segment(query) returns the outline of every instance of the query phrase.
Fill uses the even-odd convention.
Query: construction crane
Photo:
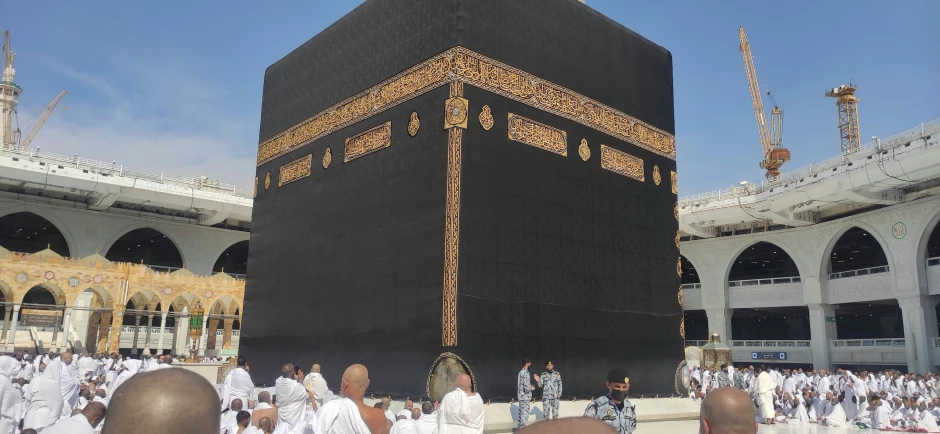
[[[788,149],[782,147],[782,123],[783,111],[775,104],[772,110],[772,131],[769,130],[766,121],[764,109],[750,47],[743,28],[739,28],[740,43],[739,47],[743,58],[753,106],[758,127],[764,157],[760,162],[760,167],[766,170],[766,178],[772,179],[780,175],[779,168],[790,159],[790,153]]]
[[[857,104],[859,99],[853,95],[858,88],[850,82],[848,85],[843,85],[831,89],[826,92],[827,97],[837,98],[837,103],[842,154],[849,154],[860,150],[860,137]]]
[[[19,147],[20,150],[26,149],[38,133],[44,124],[52,113],[59,102],[67,93],[67,91],[63,90],[53,99],[43,113],[39,117],[30,133],[23,139]]]

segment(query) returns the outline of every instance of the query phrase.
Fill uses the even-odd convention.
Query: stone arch
[[[114,302],[110,292],[99,286],[91,286],[82,291],[82,293],[90,292],[95,295],[92,303],[92,307],[95,308],[95,300],[100,304],[100,308],[108,309],[113,307]],[[74,304],[74,299],[70,303]]]
[[[20,303],[26,303],[27,297],[36,296],[40,295],[42,290],[47,292],[52,295],[52,298],[55,302],[54,306],[64,306],[66,302],[66,295],[59,287],[52,283],[48,282],[42,282],[31,286],[25,291],[20,299]]]
[[[685,256],[680,254],[680,259],[682,271],[681,280],[681,284],[690,284],[701,283],[700,277],[693,262]]]
[[[3,231],[3,220],[9,218],[15,218],[17,214],[30,214],[51,224],[61,237],[63,245],[52,245],[56,243],[51,240],[46,240],[44,247],[41,241],[38,246],[25,253],[34,253],[43,249],[49,247],[54,251],[64,257],[70,257],[76,250],[76,242],[74,236],[69,230],[67,225],[50,213],[34,208],[21,206],[7,209],[0,215],[0,231]],[[22,251],[10,242],[0,242],[0,245],[11,251]]]
[[[916,257],[917,267],[915,268],[918,278],[918,288],[927,288],[926,264],[928,257],[928,243],[935,233],[940,235],[940,231],[938,227],[940,224],[940,205],[933,207],[928,214],[930,217],[927,221],[927,223],[919,235],[919,239],[916,245],[917,246]]]
[[[212,269],[212,273],[224,272],[234,274],[247,274],[247,264],[249,240],[243,240],[231,244],[216,255],[216,260]]]
[[[889,248],[885,248],[888,244],[881,234],[870,225],[860,221],[852,221],[844,227],[835,232],[831,237],[824,251],[819,266],[821,280],[827,280],[830,273],[830,261],[832,253],[836,246],[846,233],[853,229],[857,228],[862,230],[869,234],[876,242],[885,256],[886,262],[889,267],[889,272],[893,274],[894,270],[894,262]]]
[[[0,294],[3,298],[5,303],[11,303],[15,302],[14,294],[13,290],[9,284],[2,280],[0,280]]]
[[[800,267],[800,263],[796,260],[795,251],[785,243],[776,238],[769,238],[765,240],[761,240],[749,243],[738,249],[731,257],[732,259],[728,265],[724,275],[724,283],[726,287],[731,279],[731,273],[741,257],[747,250],[759,245],[765,244],[773,246],[781,250],[786,256],[792,264],[794,268],[797,272],[798,276],[803,276],[804,272]],[[794,276],[786,276],[789,277],[796,277]]]
[[[141,222],[135,222],[126,226],[121,230],[115,232],[102,247],[102,251],[105,257],[114,262],[132,262],[130,261],[114,261],[109,254],[112,248],[124,237],[136,231],[147,230],[152,230],[164,236],[172,245],[175,249],[180,259],[180,266],[177,268],[185,268],[187,261],[184,250],[180,248],[180,244],[172,234]]]

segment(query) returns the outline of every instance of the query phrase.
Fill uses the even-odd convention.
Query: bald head
[[[106,412],[106,408],[103,403],[97,402],[89,402],[81,412],[86,418],[92,427],[94,428],[104,419]]]
[[[467,374],[460,374],[457,378],[456,385],[457,383],[457,387],[466,392],[469,392],[471,387],[471,377]]]
[[[294,376],[294,365],[290,363],[289,363],[282,366],[282,376],[285,378],[293,378]]]
[[[355,400],[361,400],[370,383],[367,367],[358,363],[347,368],[342,377],[342,390],[345,395]]]
[[[262,417],[258,422],[258,427],[265,433],[271,433],[272,425],[272,419],[268,417]]]
[[[703,400],[700,413],[700,434],[752,434],[757,433],[758,427],[754,417],[754,405],[747,393],[734,387],[721,387],[710,392]]]
[[[131,432],[138,434],[164,434],[168,427],[186,426],[186,432],[192,434],[218,434],[220,430],[220,417],[206,417],[221,414],[219,395],[213,386],[200,375],[183,369],[165,369],[134,375],[119,387],[110,401],[107,417],[102,434],[119,434]],[[168,389],[166,385],[173,385],[172,390]]]
[[[422,413],[421,409],[415,408],[413,408],[412,411],[412,419],[415,420],[421,419],[420,418]]]
[[[264,403],[270,404],[271,402],[271,397],[270,393],[266,391],[263,391],[258,394],[258,401]]]
[[[321,372],[321,368],[320,365],[315,363],[315,364],[312,365],[311,370],[312,373],[319,373]]]

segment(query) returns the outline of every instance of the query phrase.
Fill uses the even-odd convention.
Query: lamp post
[[[196,305],[190,314],[189,327],[188,334],[192,341],[192,347],[190,357],[186,362],[193,363],[198,363],[197,354],[197,341],[202,335],[202,329],[204,317],[204,311],[199,301],[197,301]]]

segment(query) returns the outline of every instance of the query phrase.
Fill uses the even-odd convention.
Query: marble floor
[[[670,422],[639,423],[634,434],[694,434],[698,433],[699,425],[698,421],[676,421]],[[854,432],[862,432],[857,428],[833,428],[815,425],[805,426],[790,426],[782,424],[775,425],[759,425],[759,434],[832,434]],[[865,430],[870,433],[876,433],[881,431]]]

